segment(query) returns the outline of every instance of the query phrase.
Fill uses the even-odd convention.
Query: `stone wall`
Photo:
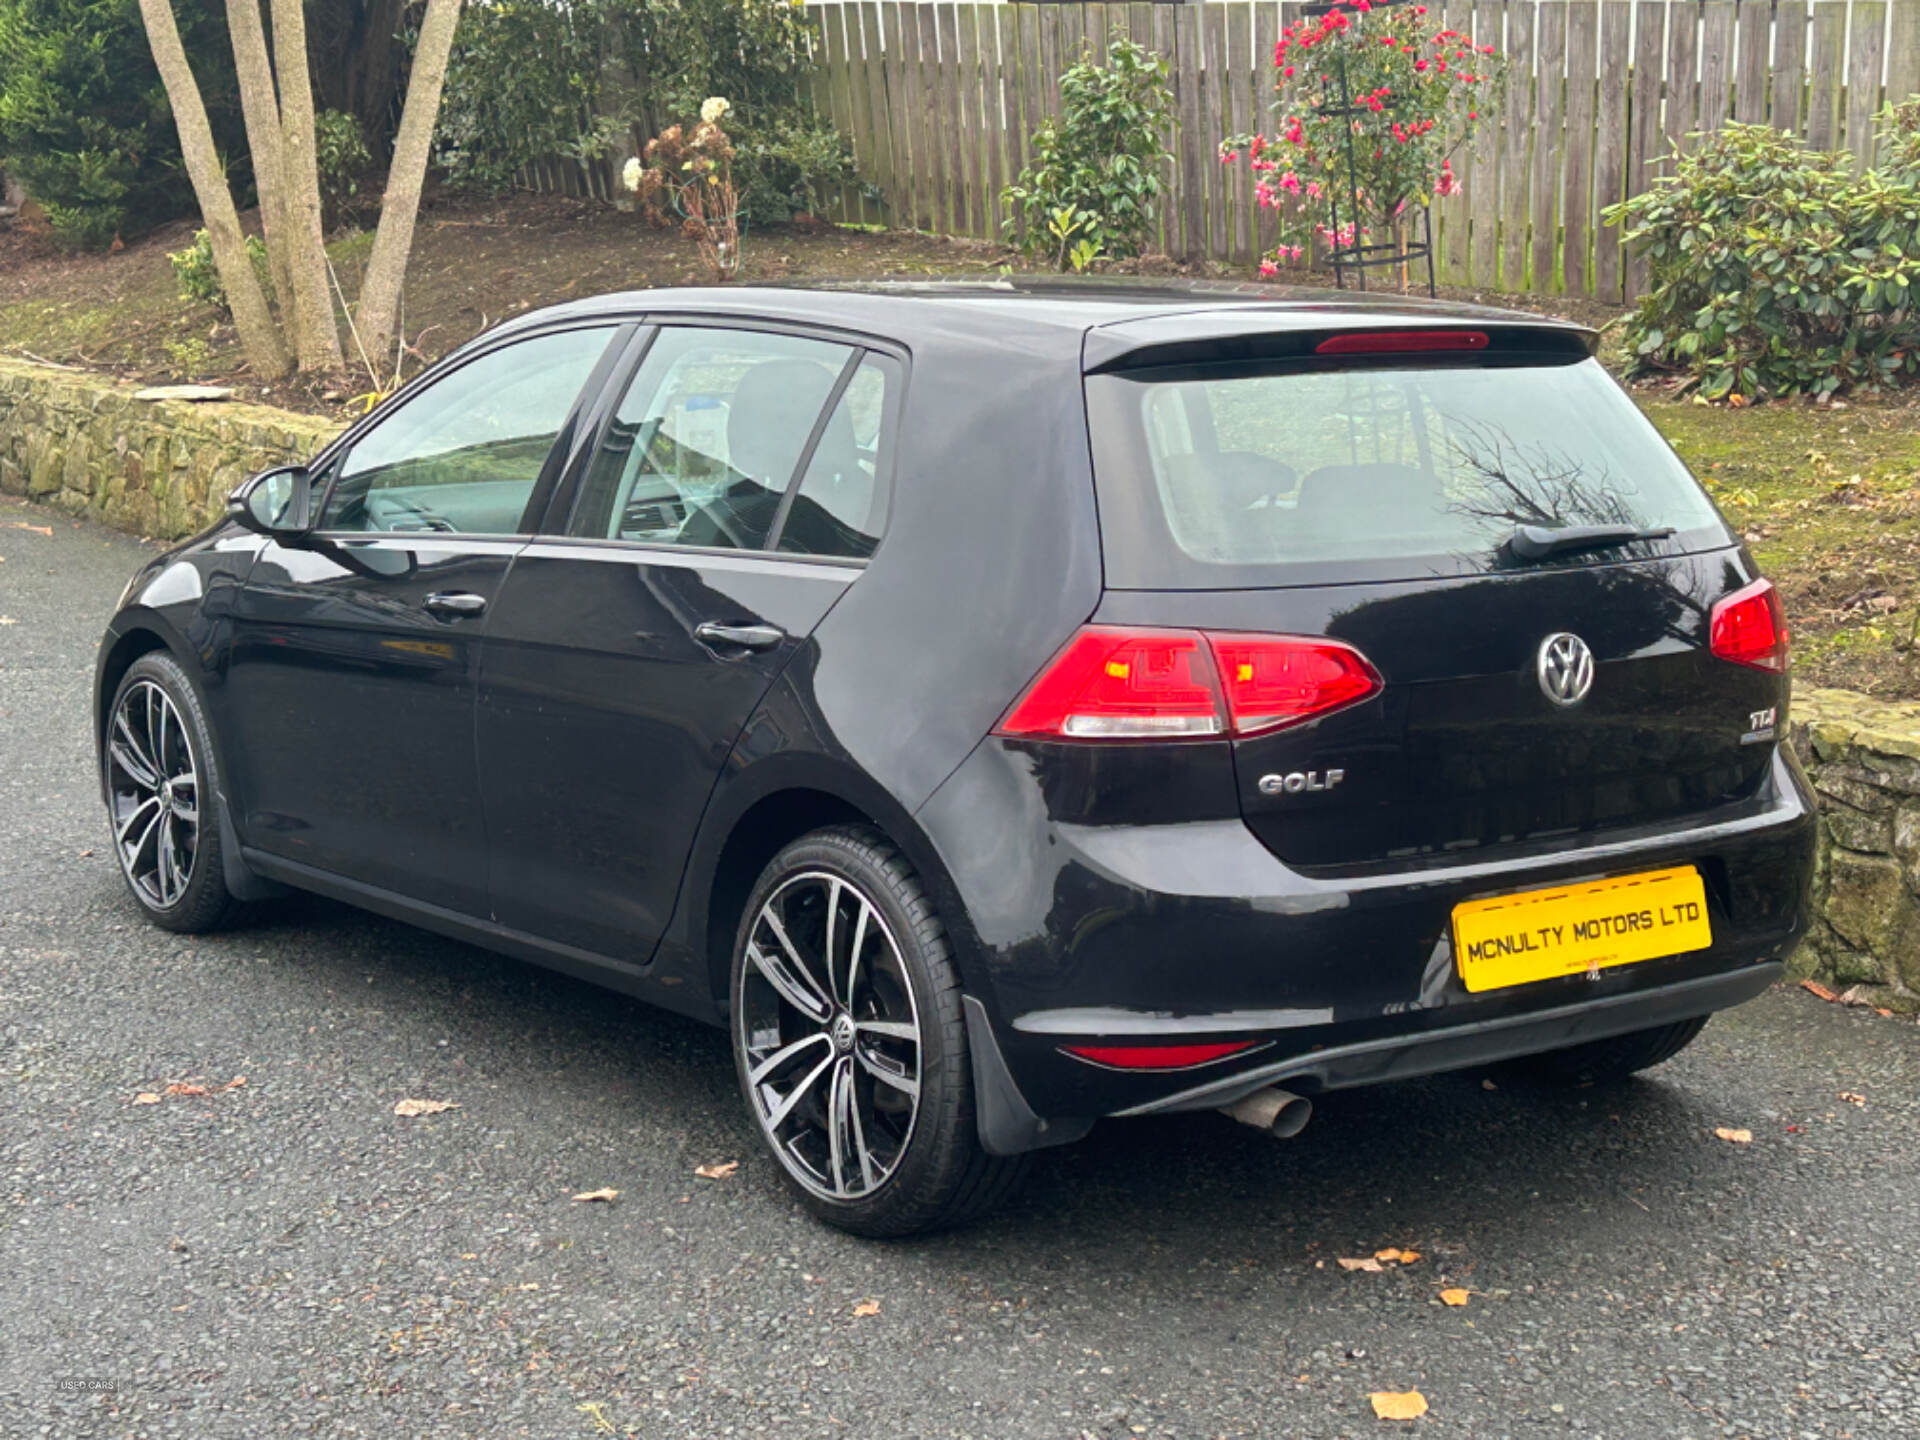
[[[246,403],[135,399],[137,388],[74,369],[39,365],[0,356],[0,492],[27,496],[141,535],[170,539],[192,534],[218,515],[231,488],[252,471],[309,458],[341,427],[334,421]]]
[[[1883,703],[1849,691],[1810,689],[1794,694],[1792,740],[1819,796],[1822,836],[1815,888],[1816,925],[1792,966],[1795,977],[1814,979],[1876,1006],[1910,1011],[1920,1009],[1920,704]]]

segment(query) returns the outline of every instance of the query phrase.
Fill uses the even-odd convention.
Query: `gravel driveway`
[[[981,1226],[921,1243],[866,1244],[801,1217],[752,1142],[722,1034],[508,960],[316,899],[287,903],[243,929],[192,941],[146,927],[122,891],[94,791],[86,714],[96,636],[142,546],[43,510],[0,501],[0,1436],[912,1437],[1333,1436],[1898,1437],[1920,1432],[1920,1028],[1781,990],[1717,1021],[1683,1057],[1627,1088],[1554,1095],[1462,1076],[1329,1097],[1301,1139],[1278,1144],[1214,1115],[1104,1125],[1081,1146],[1044,1154],[1015,1203]],[[1368,1393],[1419,1389],[1432,1409],[1412,1425],[1376,1420]],[[1392,1246],[1419,1251],[1416,1262],[1368,1274],[1336,1264]],[[400,1098],[448,1099],[460,1108],[414,1120],[391,1113]],[[695,1167],[738,1160],[726,1178],[697,1179]],[[1715,1138],[1716,1126],[1750,1129],[1748,1145]],[[611,1203],[570,1198],[606,1186]]]

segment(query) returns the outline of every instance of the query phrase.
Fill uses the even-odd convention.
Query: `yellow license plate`
[[[1452,918],[1457,968],[1466,989],[1477,992],[1667,957],[1707,948],[1711,942],[1702,881],[1694,866],[1682,867],[1467,902],[1455,907]]]

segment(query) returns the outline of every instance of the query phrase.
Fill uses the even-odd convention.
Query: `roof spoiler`
[[[1156,316],[1096,328],[1088,332],[1083,349],[1083,368],[1087,374],[1152,367],[1289,360],[1405,364],[1410,355],[1444,359],[1530,359],[1547,363],[1588,358],[1596,351],[1598,332],[1567,322],[1473,312],[1411,314],[1401,309],[1359,319],[1330,304],[1324,316],[1291,308],[1287,311],[1213,311]],[[1431,337],[1432,345],[1420,344],[1423,334]]]

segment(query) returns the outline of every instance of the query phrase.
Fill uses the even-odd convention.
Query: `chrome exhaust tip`
[[[1269,1086],[1255,1091],[1226,1106],[1220,1107],[1221,1112],[1243,1123],[1265,1131],[1277,1139],[1290,1139],[1300,1134],[1312,1117],[1313,1106],[1309,1099],[1277,1087]]]

